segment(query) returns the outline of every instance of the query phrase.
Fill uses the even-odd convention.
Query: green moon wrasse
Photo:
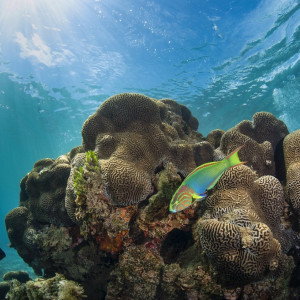
[[[209,162],[195,168],[185,179],[179,187],[173,196],[170,203],[169,210],[174,213],[183,210],[192,205],[195,201],[199,201],[205,198],[207,195],[206,191],[212,189],[216,184],[226,170],[232,167],[246,163],[247,162],[241,162],[238,156],[238,151],[245,145],[242,145],[235,150],[226,157],[221,161]]]

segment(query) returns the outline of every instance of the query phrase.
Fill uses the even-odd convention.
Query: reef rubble
[[[243,121],[228,131],[214,130],[205,138],[197,131],[198,122],[187,107],[169,99],[158,100],[139,94],[124,93],[109,97],[84,123],[82,129],[82,145],[55,159],[43,159],[35,163],[33,170],[21,180],[20,204],[6,215],[5,223],[11,245],[34,271],[48,280],[48,285],[63,281],[69,282],[78,295],[76,299],[108,299],[173,299],[296,299],[300,294],[299,282],[300,266],[299,242],[300,206],[299,198],[300,154],[300,131],[290,133],[284,123],[270,113],[260,112],[254,114],[252,121]],[[186,176],[197,166],[210,161],[220,160],[242,144],[240,159],[248,163],[227,170],[205,200],[175,214],[169,213],[169,204],[173,194]],[[25,284],[16,283],[10,285],[9,296],[42,283],[29,282]]]

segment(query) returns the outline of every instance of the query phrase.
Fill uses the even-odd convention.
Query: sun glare
[[[87,9],[87,5],[82,1],[70,0],[66,1],[56,0],[12,0],[8,1],[4,0],[0,0],[0,23],[2,30],[2,35],[5,35],[10,38],[16,32],[29,33],[33,30],[40,31],[44,29],[64,30],[69,24],[69,18],[82,14]]]
[[[16,50],[22,59],[29,59],[47,67],[51,67],[56,65],[63,61],[72,61],[72,54],[63,46],[66,42],[66,37],[69,41],[76,38],[73,34],[78,33],[78,29],[83,30],[76,22],[80,22],[81,19],[91,13],[91,8],[81,1],[71,0],[66,1],[56,0],[12,0],[8,1],[4,0],[0,0],[0,24],[1,28],[0,37],[0,52],[9,58],[14,55],[16,56]]]

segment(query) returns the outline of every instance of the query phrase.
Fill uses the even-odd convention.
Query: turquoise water
[[[6,262],[12,262],[11,267],[20,268],[21,261],[17,262],[13,250],[7,250],[8,241],[5,230],[4,218],[8,211],[19,205],[19,182],[24,175],[31,170],[35,161],[47,157],[55,158],[81,143],[81,127],[84,121],[107,97],[120,92],[139,92],[155,98],[171,98],[188,106],[199,121],[199,131],[206,136],[212,129],[220,128],[226,130],[244,119],[250,119],[256,111],[269,111],[286,123],[290,131],[300,129],[300,2],[295,0],[235,0],[171,1],[121,0],[71,1],[48,0],[39,1],[29,0],[0,0],[0,95],[1,153],[0,196],[1,202],[0,221],[0,246],[9,254],[0,263],[0,272]]]

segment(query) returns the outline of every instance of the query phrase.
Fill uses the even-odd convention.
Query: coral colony
[[[33,170],[21,180],[20,205],[8,213],[5,220],[11,245],[42,279],[25,283],[15,282],[6,287],[9,299],[41,299],[37,287],[43,287],[49,299],[64,299],[62,295],[72,295],[73,299],[105,299],[109,300],[130,299],[290,299],[300,291],[294,279],[299,275],[299,264],[300,190],[300,131],[289,133],[284,123],[265,111],[254,114],[252,121],[243,121],[228,131],[214,130],[205,138],[197,132],[198,122],[192,115],[188,108],[169,99],[156,100],[139,94],[124,93],[110,97],[84,123],[82,129],[82,145],[55,159],[43,159],[35,163]],[[208,191],[205,199],[175,213],[169,211],[170,201],[178,188],[193,169],[208,162],[219,161],[243,145],[238,153],[240,161],[248,163],[228,168],[217,181],[214,187]]]

